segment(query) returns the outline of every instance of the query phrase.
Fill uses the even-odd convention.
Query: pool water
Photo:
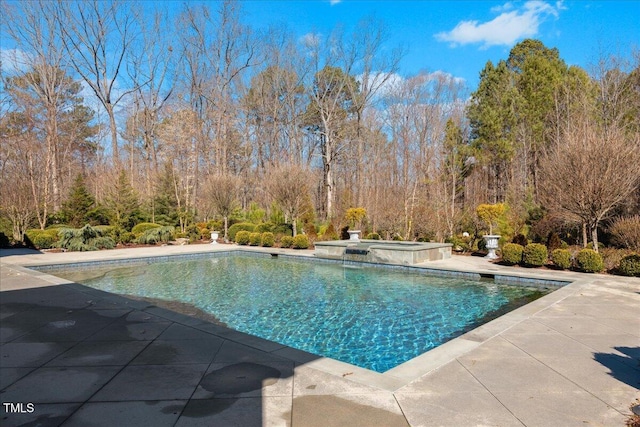
[[[379,372],[384,372],[505,313],[542,296],[549,291],[521,286],[499,285],[491,282],[428,276],[418,272],[409,272],[380,267],[356,267],[279,258],[234,255],[230,256],[140,264],[116,265],[55,271],[56,275],[95,288],[114,293],[175,301],[191,304],[212,315],[231,328],[318,355],[332,358]]]

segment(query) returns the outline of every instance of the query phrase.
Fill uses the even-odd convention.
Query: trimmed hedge
[[[551,259],[555,266],[561,269],[569,269],[572,263],[571,260],[571,252],[566,249],[554,249],[551,254]]]
[[[236,234],[240,231],[244,231],[253,232],[255,231],[255,224],[249,223],[237,223],[232,225],[231,225],[228,230],[228,237],[231,241],[235,241],[237,242],[236,238]]]
[[[263,232],[261,235],[261,246],[266,247],[273,247],[275,243],[275,238],[273,233],[271,232]]]
[[[251,233],[249,231],[243,230],[239,230],[235,235],[235,242],[239,245],[248,245],[250,242],[250,237]]]
[[[292,248],[297,249],[306,249],[308,248],[310,244],[309,240],[307,236],[303,234],[300,234],[293,238]]]
[[[518,264],[522,261],[524,248],[522,245],[515,243],[508,243],[503,246],[502,251],[502,261],[509,265],[514,265]]]
[[[293,237],[284,235],[280,240],[280,247],[283,248],[291,248],[293,244]]]
[[[525,265],[533,267],[537,267],[544,266],[548,259],[548,251],[546,246],[542,244],[536,243],[530,243],[524,248],[522,260]]]
[[[49,249],[55,247],[59,239],[59,229],[49,229],[45,230],[35,229],[30,229],[25,232],[27,238],[36,248],[41,249]]]
[[[581,271],[589,273],[594,273],[602,271],[604,268],[604,264],[602,256],[598,253],[591,249],[583,249],[578,252],[576,258],[576,262],[577,266]]]
[[[257,232],[252,232],[254,233],[250,233],[249,240],[249,245],[252,246],[259,246],[261,243],[261,233]]]
[[[640,254],[632,254],[628,255],[621,259],[618,269],[623,275],[627,276],[631,276],[640,277]]]
[[[134,235],[139,236],[145,233],[146,231],[157,228],[160,228],[161,226],[160,224],[150,223],[139,223],[134,226],[131,230],[131,231]]]

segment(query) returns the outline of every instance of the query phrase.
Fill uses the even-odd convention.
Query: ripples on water
[[[432,277],[422,274],[375,267],[351,268],[336,264],[245,256],[229,256],[218,258],[206,258],[121,267],[113,266],[89,270],[61,271],[54,274],[109,292],[151,298],[171,300],[191,304],[213,315],[231,328],[315,354],[332,358],[380,372],[384,372],[506,312],[544,295],[539,289],[449,278]]]

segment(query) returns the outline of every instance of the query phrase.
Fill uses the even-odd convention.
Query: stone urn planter
[[[501,235],[484,235],[483,237],[485,241],[487,250],[488,250],[488,254],[484,258],[491,259],[497,259],[498,257],[495,252],[498,247],[498,243],[500,236]]]
[[[212,231],[211,234],[211,240],[212,240],[211,244],[216,244],[218,243],[217,240],[219,236],[219,235],[218,231]]]
[[[349,240],[352,241],[359,241],[359,236],[361,232],[361,230],[348,230],[349,236],[350,237]]]

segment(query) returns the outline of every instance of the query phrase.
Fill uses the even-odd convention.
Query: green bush
[[[589,273],[593,273],[602,271],[604,267],[602,256],[598,253],[591,249],[583,249],[578,252],[576,258],[576,262],[577,266],[581,271]]]
[[[551,259],[555,266],[561,269],[569,269],[571,266],[571,252],[566,249],[554,249],[551,254]]]
[[[45,230],[35,229],[31,229],[26,231],[26,236],[31,243],[38,249],[47,249],[51,248],[55,246],[59,239],[59,234],[58,236],[59,229],[49,229]]]
[[[381,238],[379,234],[374,232],[370,233],[366,236],[366,239],[373,240],[381,240]]]
[[[631,276],[640,277],[640,254],[632,254],[628,255],[621,259],[618,269],[620,273],[626,276]]]
[[[502,251],[502,261],[509,265],[514,265],[519,264],[522,260],[524,248],[522,245],[515,243],[508,243],[503,246]]]
[[[136,241],[140,244],[149,244],[166,243],[174,238],[174,227],[170,226],[163,226],[159,227],[148,229],[139,236]]]
[[[136,238],[134,233],[124,231],[126,232],[121,233],[118,241],[124,244],[133,242]]]
[[[548,251],[546,246],[542,244],[538,243],[529,243],[524,249],[522,257],[523,263],[528,266],[535,267],[543,266],[547,263],[548,257]]]
[[[59,233],[60,237],[59,246],[64,249],[72,251],[91,251],[101,249],[113,248],[116,245],[113,239],[104,235],[104,230],[96,229],[88,224],[83,227],[78,229],[66,228],[60,230]]]
[[[250,238],[251,234],[249,231],[243,230],[239,230],[235,235],[235,240],[237,244],[242,245],[248,245],[250,242]]]
[[[307,236],[303,234],[296,235],[293,239],[292,247],[295,249],[306,249],[308,248],[310,244],[309,240]]]
[[[276,224],[278,225],[274,225],[270,231],[277,235],[292,236],[293,234],[292,225],[290,224]]]
[[[250,233],[249,238],[249,245],[252,246],[259,246],[261,243],[261,233],[257,232],[252,232],[254,233]]]
[[[283,236],[280,240],[280,247],[283,248],[291,248],[291,247],[293,244],[293,237],[289,236]]]
[[[231,241],[235,241],[237,242],[236,238],[236,234],[240,231],[244,231],[253,232],[255,229],[255,224],[249,223],[236,223],[229,227],[228,232],[228,237]]]
[[[161,227],[161,225],[160,224],[150,223],[143,223],[145,222],[137,224],[131,229],[131,231],[134,235],[139,236],[149,230]]]
[[[255,227],[254,231],[257,232],[261,233],[268,232],[272,232],[273,229],[275,225],[272,223],[266,222],[268,223],[261,223],[255,226]]]
[[[261,246],[266,247],[273,247],[275,243],[275,238],[273,233],[271,232],[263,232],[261,235]]]

